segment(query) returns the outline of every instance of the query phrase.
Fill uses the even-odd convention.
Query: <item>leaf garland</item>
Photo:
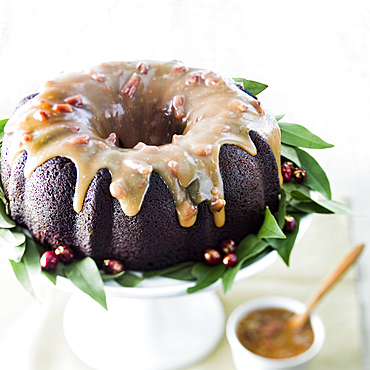
[[[268,85],[251,80],[249,80],[242,78],[234,78],[233,80],[240,85],[242,85],[244,90],[246,90],[250,92],[254,95],[257,95],[263,91],[268,87]]]
[[[307,171],[307,179],[302,184],[293,181],[282,184],[278,211],[274,214],[266,207],[264,221],[257,235],[251,234],[245,237],[239,244],[236,253],[239,261],[232,267],[226,267],[222,264],[210,266],[203,262],[186,262],[163,269],[144,272],[141,276],[125,271],[115,275],[108,275],[100,272],[95,262],[89,256],[66,265],[59,263],[56,269],[52,271],[43,270],[40,266],[40,257],[44,250],[32,239],[24,234],[22,230],[8,215],[8,205],[2,187],[0,187],[0,249],[7,257],[19,282],[33,296],[37,298],[37,288],[38,278],[42,275],[46,276],[54,285],[57,281],[57,276],[69,278],[74,285],[94,299],[107,310],[106,298],[104,288],[104,281],[113,280],[123,287],[132,287],[136,286],[146,279],[158,276],[196,282],[187,291],[193,293],[208,287],[221,278],[224,293],[229,291],[239,270],[253,263],[269,254],[272,250],[276,250],[285,263],[289,266],[289,258],[299,230],[299,225],[301,216],[308,213],[332,213],[353,214],[346,206],[332,200],[329,181],[324,171],[314,158],[301,148],[322,149],[334,147],[300,125],[282,122],[284,115],[275,116],[281,130],[281,152],[282,160],[289,160]],[[267,85],[254,81],[236,77],[234,81],[253,94],[257,95],[266,89]],[[292,232],[285,232],[284,227],[286,214],[292,215],[297,220],[297,228]],[[8,119],[2,119],[0,123],[0,147],[4,134],[4,127]],[[322,194],[326,199],[314,199],[310,196],[312,191]]]

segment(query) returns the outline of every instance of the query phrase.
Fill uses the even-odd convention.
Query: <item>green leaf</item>
[[[117,283],[125,287],[134,287],[136,286],[144,280],[144,279],[134,274],[125,272],[127,273],[124,274],[120,277],[116,279]]]
[[[286,264],[288,266],[289,266],[289,262],[290,256],[298,234],[300,221],[300,217],[299,214],[291,214],[291,216],[295,218],[297,222],[297,226],[295,230],[291,232],[287,232],[286,235],[286,239],[266,239],[269,245],[275,249]]]
[[[286,237],[284,233],[281,230],[275,218],[271,213],[271,212],[268,207],[266,207],[265,214],[265,218],[263,223],[260,229],[257,234],[257,238],[261,239],[264,238],[276,238],[285,239]]]
[[[356,216],[347,206],[339,202],[331,200],[324,199],[320,199],[316,200],[309,198],[305,198],[302,193],[300,193],[297,191],[293,191],[292,195],[296,197],[296,199],[302,200],[301,202],[293,203],[292,204],[293,207],[303,212],[310,213],[333,213],[349,215]]]
[[[307,171],[307,176],[304,181],[304,185],[324,195],[327,199],[331,199],[331,189],[330,184],[325,172],[314,158],[306,152],[296,147],[297,154],[301,162],[302,168]]]
[[[282,188],[281,187],[279,205],[278,210],[275,216],[276,219],[279,227],[281,229],[283,228],[285,223],[286,207],[286,193],[284,189]]]
[[[265,250],[268,244],[266,241],[259,239],[255,234],[250,234],[242,240],[237,247],[236,254],[238,258],[238,262],[235,266],[227,268],[227,269],[223,275],[222,278],[223,291],[226,293],[230,290],[234,281],[236,275],[245,262]]]
[[[297,148],[285,144],[281,144],[281,156],[291,161],[299,167],[302,167],[300,160],[295,149]]]
[[[194,264],[194,262],[184,262],[176,265],[161,269],[154,270],[148,271],[143,272],[143,277],[145,278],[149,278],[157,276],[162,276],[171,274],[179,270],[185,269],[190,267],[191,269]]]
[[[251,80],[243,79],[245,78],[234,78],[233,80],[236,82],[240,83],[243,85],[243,89],[248,91],[252,93],[253,95],[257,95],[263,91],[268,87],[268,85]]]
[[[179,280],[188,281],[194,281],[194,277],[192,273],[192,269],[194,265],[194,263],[191,264],[187,266],[185,266],[181,269],[164,274],[163,277]]]
[[[4,130],[5,125],[9,119],[3,119],[1,120],[0,121],[0,132],[2,133]]]
[[[64,266],[64,271],[67,277],[81,290],[92,298],[97,302],[104,308],[107,309],[106,298],[103,281],[100,274],[99,270],[96,265],[93,259],[89,257],[85,257],[84,259],[78,261],[74,261],[69,264]]]
[[[15,222],[6,214],[6,208],[4,203],[0,201],[0,228],[12,228],[16,226]],[[5,195],[4,198],[5,200]]]
[[[279,115],[275,116],[275,118],[278,122],[279,121],[286,115],[284,113],[283,115]]]
[[[114,280],[120,277],[126,273],[126,271],[121,271],[120,273],[114,274],[101,273],[101,276],[103,281]]]
[[[293,209],[293,212],[300,212],[309,214],[309,213],[330,214],[334,213],[326,208],[321,206],[312,200],[310,201],[291,201],[289,207],[288,209],[287,207],[287,211],[291,212],[291,209]]]
[[[285,144],[298,147],[302,147],[314,149],[321,149],[333,147],[332,144],[327,143],[304,127],[298,124],[278,122],[281,130],[281,142]]]
[[[35,242],[27,237],[26,244],[26,249],[21,261],[17,262],[10,260],[11,265],[16,276],[18,280],[25,289],[30,294],[37,299],[37,296],[34,288],[41,273],[40,259],[40,255],[37,249]]]
[[[13,260],[15,262],[20,262],[25,251],[26,247],[26,242],[25,244],[26,239],[24,233],[14,232],[8,229],[0,229],[0,248],[5,254],[9,260]]]
[[[198,262],[193,266],[192,273],[197,279],[196,284],[193,286],[188,288],[187,291],[189,293],[193,293],[205,288],[211,285],[217,281],[222,275],[226,268],[222,263],[215,266],[209,266],[202,262]]]
[[[310,193],[310,189],[305,186],[304,185],[303,183],[299,183],[295,181],[291,181],[289,182],[284,182],[282,186],[282,188],[286,193],[290,194],[295,191],[296,191],[303,194],[307,197],[309,198],[311,197]]]

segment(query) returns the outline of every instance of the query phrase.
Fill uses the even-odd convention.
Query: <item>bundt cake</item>
[[[275,118],[261,107],[259,100],[242,90],[231,80],[211,71],[187,67],[177,61],[165,63],[144,61],[105,63],[87,71],[60,75],[44,84],[33,98],[23,102],[6,125],[1,158],[1,177],[11,216],[20,225],[27,228],[36,240],[45,248],[54,249],[61,245],[71,247],[77,257],[90,256],[100,265],[104,259],[115,259],[121,261],[126,269],[143,271],[165,267],[186,261],[200,261],[207,248],[218,248],[222,240],[231,238],[237,242],[250,233],[256,233],[263,222],[266,205],[274,212],[277,208],[280,189],[279,171],[280,165],[280,131]]]

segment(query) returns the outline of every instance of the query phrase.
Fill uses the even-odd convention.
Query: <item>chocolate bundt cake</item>
[[[210,71],[186,67],[178,62],[163,63],[146,61],[106,63],[87,71],[60,75],[43,86],[35,96],[20,107],[6,124],[1,159],[1,177],[11,216],[20,225],[27,228],[39,243],[50,250],[62,245],[72,247],[77,257],[90,256],[100,265],[104,259],[115,259],[121,261],[127,270],[147,270],[160,268],[186,261],[200,261],[206,248],[218,248],[222,240],[231,238],[237,242],[250,233],[256,233],[262,224],[266,206],[276,212],[280,188],[279,173],[280,163],[280,130],[274,117],[262,108],[258,100],[237,87],[232,80]]]

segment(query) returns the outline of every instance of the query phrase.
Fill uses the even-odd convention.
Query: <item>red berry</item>
[[[73,250],[69,247],[65,246],[58,246],[60,247],[56,248],[55,253],[58,257],[61,262],[63,263],[67,263],[71,262],[74,258],[74,254]]]
[[[108,274],[117,274],[123,271],[124,269],[123,264],[120,262],[116,260],[112,259],[105,259],[103,263],[103,270]]]
[[[223,240],[220,245],[222,252],[226,254],[229,253],[233,253],[236,251],[236,247],[237,247],[234,241],[230,239],[226,239],[228,240]]]
[[[42,268],[46,270],[51,270],[55,269],[58,263],[58,257],[55,253],[54,251],[47,251],[43,253],[40,259],[40,263]]]
[[[293,171],[292,172],[292,168],[284,163],[281,168],[281,172],[284,180],[284,182],[289,182],[291,180]]]
[[[296,168],[293,172],[293,176],[297,182],[301,183],[305,180],[307,176],[306,171],[300,168]]]
[[[204,258],[206,263],[210,265],[214,265],[218,264],[221,260],[221,255],[217,250],[213,249],[207,249],[204,253]]]
[[[225,266],[230,267],[235,266],[238,260],[236,254],[232,253],[229,253],[225,255],[222,262]]]
[[[295,218],[289,215],[286,215],[285,218],[285,228],[284,226],[285,231],[290,232],[294,231],[295,230],[297,226],[297,222],[296,222]]]
[[[285,161],[283,164],[283,166],[290,167],[292,170],[293,172],[294,170],[296,167],[296,166],[293,162],[289,161]]]

